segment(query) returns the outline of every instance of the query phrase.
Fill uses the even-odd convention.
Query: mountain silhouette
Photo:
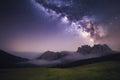
[[[61,59],[61,58],[66,56],[70,53],[66,52],[62,51],[64,52],[57,52],[47,51],[44,53],[39,57],[37,59],[50,60],[50,61],[53,60]]]
[[[95,45],[92,47],[91,47],[88,45],[84,45],[78,48],[77,52],[80,53],[85,54],[89,54],[93,53],[98,54],[106,54],[112,52],[112,49],[110,48],[105,44],[102,45],[98,44],[96,45]]]
[[[69,52],[65,51],[59,52],[48,51],[44,52],[41,56],[39,56],[36,58],[32,60],[27,60],[27,59],[16,56],[13,55],[6,52],[2,50],[0,50],[0,68],[6,68],[23,67],[59,67],[63,68],[68,67],[73,67],[83,65],[99,62],[108,61],[120,61],[120,52],[113,51],[113,50],[109,48],[106,44],[102,45],[97,44],[92,47],[91,47],[87,45],[86,45],[79,47],[77,51],[73,52]]]
[[[17,63],[24,61],[27,61],[27,59],[16,56],[13,55],[6,52],[2,50],[0,50],[0,67],[5,67],[16,66],[16,62]]]

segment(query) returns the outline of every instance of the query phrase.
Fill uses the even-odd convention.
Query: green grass
[[[10,69],[0,69],[0,80],[120,80],[120,62],[114,62],[110,61],[108,62],[104,62],[92,64],[90,64],[82,66],[71,68],[59,69],[61,68],[26,68]]]

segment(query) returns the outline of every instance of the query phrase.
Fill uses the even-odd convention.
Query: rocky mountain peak
[[[80,53],[86,54],[93,53],[108,53],[112,51],[111,48],[108,48],[110,47],[105,44],[101,45],[99,44],[94,45],[93,47],[91,47],[88,45],[84,45],[78,48],[77,52]]]

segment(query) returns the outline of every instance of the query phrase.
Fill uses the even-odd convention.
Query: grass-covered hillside
[[[120,80],[120,62],[114,61],[105,61],[107,62],[102,62],[91,64],[81,66],[77,67],[69,68],[24,68],[8,69],[0,69],[0,80]]]

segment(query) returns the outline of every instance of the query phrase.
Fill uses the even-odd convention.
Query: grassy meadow
[[[108,62],[103,62],[91,64],[81,66],[70,68],[24,68],[8,69],[0,69],[0,80],[120,80],[120,62],[114,61],[116,62],[112,61],[106,61]]]

